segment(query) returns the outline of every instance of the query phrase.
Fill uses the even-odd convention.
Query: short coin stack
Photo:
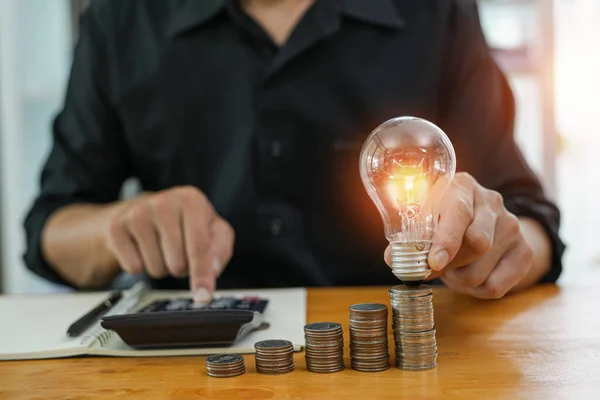
[[[306,344],[305,349],[305,357],[307,369],[312,372],[321,373],[341,372],[345,368],[343,356],[344,350],[343,332],[342,327],[339,323],[327,322],[316,322],[304,326]]]
[[[244,359],[240,354],[218,354],[207,357],[206,362],[206,366],[207,374],[212,377],[232,377],[244,374],[246,370],[245,368]]]
[[[389,293],[392,310],[394,338],[395,342],[395,361],[396,367],[406,370],[425,370],[435,368],[437,364],[437,348],[431,287],[427,285],[422,285],[418,287],[409,287],[402,284],[389,289]]]
[[[255,343],[255,360],[257,372],[264,374],[281,374],[290,372],[294,370],[294,362],[293,355],[294,351],[292,343],[286,340],[263,340]]]
[[[388,337],[387,333],[388,323],[388,309],[386,305],[377,303],[363,303],[350,306],[349,333],[350,331],[350,358],[352,368],[358,371],[367,372],[375,372],[389,369]]]

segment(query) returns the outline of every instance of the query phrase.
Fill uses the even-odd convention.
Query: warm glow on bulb
[[[384,122],[371,133],[363,145],[359,162],[361,177],[365,188],[381,214],[386,237],[389,241],[391,250],[392,271],[401,281],[417,285],[431,273],[427,260],[438,218],[438,207],[455,173],[456,163],[454,149],[449,139],[441,129],[429,121],[414,117],[399,117]]]
[[[390,202],[399,208],[401,208],[407,205],[421,203],[427,198],[431,184],[425,176],[400,174],[396,174],[394,175],[390,175],[386,187],[387,194]]]

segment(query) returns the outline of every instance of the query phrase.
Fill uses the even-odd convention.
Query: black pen
[[[112,308],[119,300],[122,296],[121,291],[116,291],[111,293],[109,297],[86,314],[76,321],[68,328],[67,332],[67,336],[72,337],[76,337],[78,336],[95,322],[97,321],[100,316]]]

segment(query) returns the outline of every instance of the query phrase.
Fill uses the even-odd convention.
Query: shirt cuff
[[[549,272],[537,283],[556,283],[562,272],[562,259],[566,247],[559,235],[560,213],[556,206],[544,199],[535,199],[524,197],[516,197],[505,199],[505,207],[511,212],[517,216],[531,218],[539,222],[547,234],[551,242],[551,266]]]
[[[22,258],[27,268],[34,273],[43,278],[53,283],[65,286],[74,289],[74,285],[70,283],[60,276],[48,262],[44,256],[41,246],[43,229],[48,219],[54,212],[63,207],[73,203],[68,201],[50,201],[38,199],[27,216],[24,223],[26,234],[26,248]]]

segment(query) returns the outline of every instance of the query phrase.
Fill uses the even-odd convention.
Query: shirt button
[[[283,228],[283,221],[279,218],[275,218],[270,221],[270,223],[269,230],[272,236],[277,236],[281,235]]]
[[[271,144],[270,153],[271,157],[276,158],[280,156],[281,155],[282,143],[279,141],[273,141]]]

